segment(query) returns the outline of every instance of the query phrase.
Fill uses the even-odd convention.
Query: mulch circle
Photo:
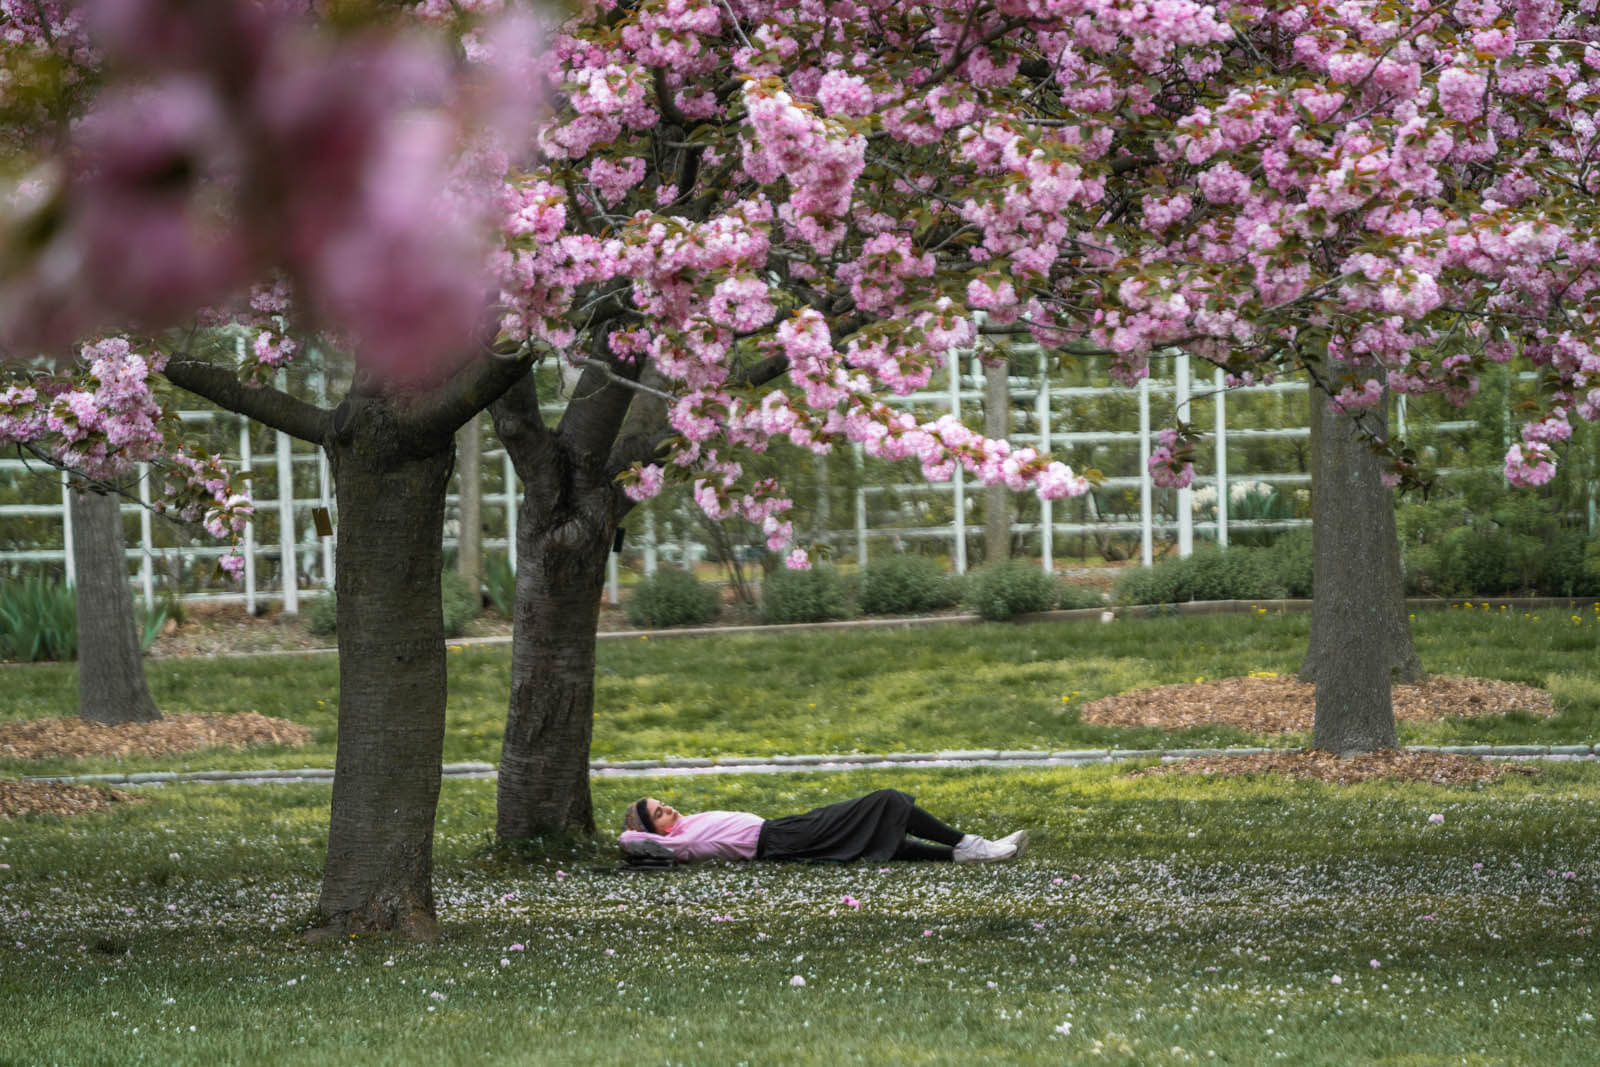
[[[160,757],[218,746],[236,750],[263,745],[299,746],[310,742],[313,733],[304,725],[248,712],[228,715],[172,715],[153,722],[107,725],[76,718],[55,718],[0,723],[0,759],[32,760],[54,758],[117,757],[141,756]]]
[[[50,782],[36,782],[0,778],[0,818],[8,819],[22,816],[43,815],[81,815],[104,811],[119,803],[139,803],[146,799],[129,792],[103,787]]]
[[[1080,712],[1083,721],[1100,725],[1123,726],[1155,726],[1167,729],[1218,725],[1231,726],[1250,733],[1265,734],[1312,730],[1315,706],[1315,686],[1287,676],[1258,675],[1132,690],[1087,703]],[[1527,685],[1482,678],[1436,675],[1419,685],[1396,685],[1392,688],[1395,717],[1404,721],[1432,721],[1453,717],[1473,717],[1519,711],[1545,718],[1556,712],[1550,693]]]
[[[1257,754],[1198,757],[1146,767],[1128,773],[1130,777],[1182,774],[1234,777],[1271,773],[1341,785],[1376,779],[1417,781],[1440,785],[1474,785],[1505,774],[1538,775],[1538,769],[1523,763],[1489,760],[1461,754],[1388,750],[1342,757],[1324,750],[1309,749]]]

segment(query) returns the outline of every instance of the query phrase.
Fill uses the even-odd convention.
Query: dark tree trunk
[[[73,526],[80,718],[107,724],[156,721],[161,718],[147,685],[127,572],[124,537],[117,495],[76,490],[71,493],[71,518]]]
[[[1407,620],[1392,491],[1382,483],[1383,465],[1349,417],[1330,407],[1325,393],[1314,387],[1310,394],[1313,471],[1314,598],[1310,638],[1299,678],[1317,684],[1312,746],[1343,755],[1396,747],[1397,737],[1391,691],[1392,684],[1418,682],[1424,677]],[[1367,413],[1369,428],[1385,432],[1382,408]]]
[[[633,506],[617,484],[617,476],[634,463],[655,459],[668,434],[659,375],[635,361],[611,358],[603,327],[591,334],[592,356],[557,430],[543,423],[534,378],[525,376],[491,406],[495,428],[522,481],[524,493],[518,531],[518,573],[510,704],[499,769],[497,831],[501,839],[518,840],[546,834],[592,833],[595,826],[588,771],[593,722],[596,629],[606,564],[618,523]],[[744,369],[739,380],[759,384],[787,371],[787,361],[774,356]]]
[[[333,929],[398,929],[410,936],[429,938],[436,934],[431,878],[432,846],[440,779],[446,703],[445,638],[440,599],[443,515],[453,449],[411,457],[334,442],[328,448],[337,491],[338,517],[336,584],[340,680],[338,736],[326,869],[318,909]]]
[[[246,387],[232,370],[200,360],[173,359],[164,371],[173,382],[222,406],[326,449],[334,472],[338,506],[336,598],[340,677],[338,735],[327,856],[318,908],[326,925],[307,936],[323,936],[359,929],[395,929],[418,939],[438,936],[431,882],[433,833],[440,784],[446,701],[445,641],[440,597],[443,519],[454,451],[453,434],[517,380],[528,376],[525,355],[478,360],[424,391],[399,396],[358,373],[350,391],[332,413],[269,387]]]
[[[593,833],[595,824],[589,785],[589,760],[593,718],[596,634],[606,563],[616,525],[611,516],[612,489],[603,486],[569,508],[536,507],[527,497],[518,522],[518,566],[510,701],[498,778],[497,833],[502,839],[524,839],[549,833]]]

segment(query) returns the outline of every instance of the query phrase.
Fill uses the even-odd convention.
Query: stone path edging
[[[1052,751],[1034,750],[956,750],[878,754],[780,755],[765,757],[670,758],[658,760],[590,761],[591,777],[647,777],[710,774],[759,774],[904,768],[908,767],[935,768],[974,766],[1013,767],[1079,766],[1142,759],[1158,759],[1167,762],[1199,757],[1266,754],[1280,750],[1262,747],[1156,750],[1089,749]],[[233,771],[148,772],[29,777],[28,781],[119,786],[136,786],[192,783],[259,784],[332,781],[332,768],[301,768]],[[1551,745],[1407,746],[1404,751],[1470,755],[1501,759],[1592,760],[1600,757],[1600,744]],[[496,778],[497,770],[493,763],[444,764],[441,775],[447,778]]]

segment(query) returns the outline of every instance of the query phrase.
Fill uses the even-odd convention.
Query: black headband
[[[658,833],[654,823],[649,813],[647,798],[642,798],[635,804],[635,810],[645,831],[654,834]]]

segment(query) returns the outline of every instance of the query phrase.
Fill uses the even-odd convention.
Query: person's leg
[[[953,847],[946,845],[932,845],[906,837],[898,846],[892,858],[901,861],[918,861],[951,862],[954,857]]]
[[[949,826],[934,816],[914,804],[907,820],[906,831],[907,836],[920,838],[947,846],[956,846],[965,835]]]

